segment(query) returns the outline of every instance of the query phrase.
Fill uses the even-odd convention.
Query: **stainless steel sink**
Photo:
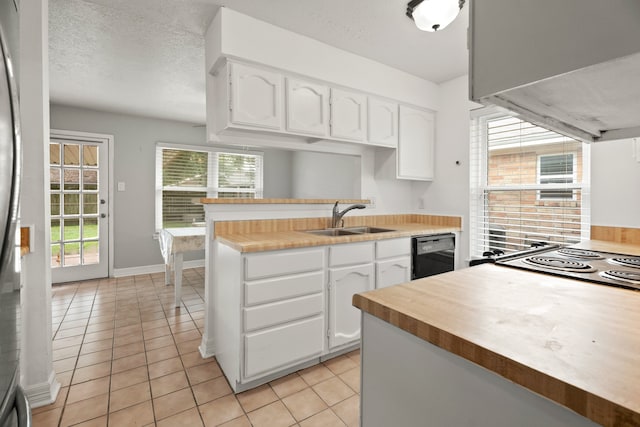
[[[362,226],[362,227],[335,228],[322,229],[318,230],[309,230],[305,231],[305,232],[317,235],[330,236],[335,236],[354,235],[361,234],[378,233],[394,231],[394,230],[375,227]]]
[[[396,230],[375,227],[364,226],[360,227],[350,227],[343,229],[348,231],[360,234],[373,233],[378,233],[395,231]]]
[[[318,230],[308,230],[304,232],[317,235],[330,236],[335,236],[352,235],[361,234],[356,232],[350,231],[343,229],[322,229]]]

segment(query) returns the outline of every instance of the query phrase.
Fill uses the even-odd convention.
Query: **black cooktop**
[[[640,257],[573,248],[563,248],[556,245],[548,245],[520,252],[495,257],[495,263],[499,265],[581,280],[590,282],[636,290],[640,290]]]

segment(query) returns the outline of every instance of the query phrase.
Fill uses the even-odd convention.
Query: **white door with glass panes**
[[[108,263],[109,249],[108,228],[109,224],[108,215],[108,140],[87,140],[50,138],[50,169],[51,257],[52,279],[53,283],[108,277]]]

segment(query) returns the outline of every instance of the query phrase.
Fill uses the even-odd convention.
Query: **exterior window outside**
[[[472,118],[471,153],[471,256],[480,256],[484,251],[498,249],[508,252],[525,249],[535,242],[549,242],[568,244],[588,238],[590,229],[589,188],[589,145],[494,110],[484,109]]]
[[[229,149],[224,151],[167,144],[157,144],[156,151],[156,229],[190,227],[204,224],[204,210],[202,205],[193,202],[203,197],[218,198],[262,198],[263,158],[262,153],[252,152],[235,152]]]

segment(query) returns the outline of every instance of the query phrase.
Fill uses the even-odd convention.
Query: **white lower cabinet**
[[[245,335],[244,352],[244,378],[250,378],[263,373],[267,373],[289,366],[294,362],[303,361],[311,357],[321,355],[323,347],[324,318],[321,314],[315,317]]]
[[[251,253],[241,253],[218,242],[214,284],[215,308],[214,312],[216,357],[234,392],[241,392],[296,370],[334,352],[341,351],[358,344],[361,332],[360,311],[352,306],[353,294],[408,281],[410,242],[408,238],[341,244],[326,246]]]
[[[352,306],[352,298],[354,294],[374,289],[375,279],[373,262],[368,264],[333,269],[329,270],[329,349],[335,348],[356,341],[360,339],[360,310]]]
[[[410,257],[402,257],[404,258],[399,258],[376,262],[376,288],[383,288],[399,284],[405,283],[410,281],[411,273],[411,261]]]
[[[404,283],[411,281],[411,242],[409,238],[401,238],[395,239],[384,240],[376,242],[376,287],[377,289]]]

